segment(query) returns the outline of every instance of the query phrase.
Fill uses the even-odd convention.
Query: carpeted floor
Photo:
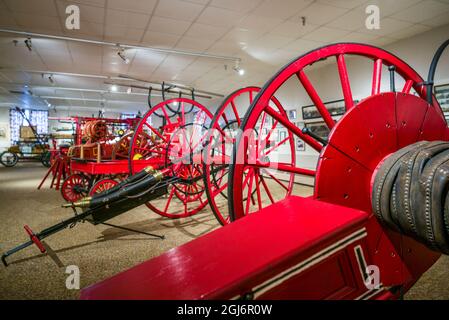
[[[65,272],[67,265],[77,265],[80,271],[81,287],[90,285],[151,258],[159,255],[169,249],[191,240],[218,227],[218,223],[208,210],[191,218],[179,220],[171,220],[158,216],[143,206],[113,219],[111,223],[144,231],[166,235],[166,240],[154,239],[141,235],[104,226],[93,226],[88,223],[80,224],[71,229],[67,229],[46,239],[45,243],[50,249],[48,254],[43,255],[39,253],[35,246],[26,249],[10,258],[11,264],[8,268],[0,267],[0,299],[78,299],[79,290],[68,290],[64,284],[68,275]],[[63,203],[60,193],[47,187],[41,190],[36,189],[46,170],[38,163],[22,163],[13,169],[0,166],[0,251],[3,252],[28,239],[22,227],[26,223],[36,232],[52,224],[71,216],[71,210],[59,207]],[[449,299],[449,259],[446,255],[436,263],[405,296],[410,299]]]

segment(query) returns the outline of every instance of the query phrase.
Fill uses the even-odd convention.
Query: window
[[[29,119],[32,125],[36,127],[37,134],[48,134],[48,111],[44,110],[30,110],[28,109],[24,111],[25,116]],[[20,140],[20,126],[29,126],[28,121],[24,118],[20,112],[14,109],[10,109],[10,114],[11,141],[12,144],[18,143],[16,142]]]

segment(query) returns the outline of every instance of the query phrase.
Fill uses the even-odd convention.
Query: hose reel
[[[444,141],[420,141],[399,150],[391,155],[380,164],[375,175],[372,191],[372,205],[373,211],[381,223],[397,231],[410,236],[434,250],[444,253],[449,255],[449,143]]]

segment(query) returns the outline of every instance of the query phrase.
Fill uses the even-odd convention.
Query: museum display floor
[[[79,267],[80,272],[81,288],[90,285],[131,267],[219,227],[218,223],[208,208],[201,213],[190,218],[179,220],[171,220],[159,216],[142,206],[109,221],[114,224],[147,232],[165,235],[166,240],[152,239],[147,236],[104,226],[94,226],[88,223],[79,224],[72,229],[67,229],[46,239],[45,243],[49,249],[47,254],[40,254],[35,246],[26,249],[11,257],[9,267],[0,266],[0,299],[78,299],[79,290],[68,290],[65,285],[66,277],[66,266],[75,265]],[[47,170],[37,163],[21,163],[15,168],[0,168],[0,251],[3,252],[27,240],[23,225],[27,224],[36,232],[71,216],[71,210],[60,208],[63,202],[59,192],[47,187],[37,191],[38,184]],[[406,295],[405,299],[449,299],[449,256],[443,256],[417,283]],[[300,193],[310,193],[312,188],[300,187]]]

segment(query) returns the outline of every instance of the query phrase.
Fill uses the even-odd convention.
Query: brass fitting
[[[78,201],[71,203],[63,204],[62,207],[79,207],[83,208],[85,207],[89,207],[90,203],[92,199],[92,197],[85,197]]]
[[[155,171],[153,174],[153,178],[154,176],[155,180],[159,181],[162,180],[162,179],[164,176],[162,172],[163,171]]]
[[[148,166],[144,168],[144,171],[148,173],[149,174],[153,173],[154,171],[155,173],[155,170],[153,166]]]

